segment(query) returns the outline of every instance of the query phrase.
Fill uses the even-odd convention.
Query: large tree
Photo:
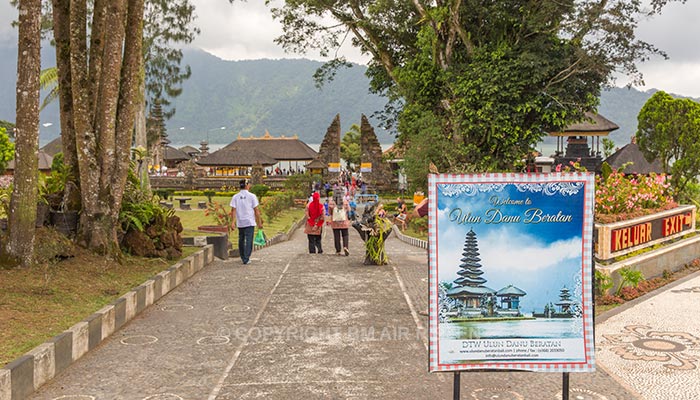
[[[688,190],[691,183],[697,182],[697,177],[700,173],[700,104],[690,99],[676,99],[662,91],[658,91],[643,106],[638,116],[637,140],[640,148],[648,160],[659,159],[665,172],[671,173],[671,182],[678,200],[687,201],[690,194]]]
[[[40,88],[39,80],[41,59],[40,55],[41,45],[41,0],[21,0],[19,4],[19,20],[16,109],[14,186],[10,204],[9,221],[9,238],[7,248],[9,254],[17,259],[20,265],[30,265],[33,261],[35,233],[35,225],[37,210],[38,158],[37,158],[39,139],[39,110]]]
[[[127,177],[136,107],[139,103],[139,90],[141,86],[143,59],[142,48],[144,0],[95,0],[92,9],[88,8],[87,0],[53,0],[54,34],[57,47],[57,63],[60,90],[62,139],[65,164],[72,170],[77,170],[81,208],[79,239],[82,244],[100,253],[116,255],[119,251],[117,237],[118,217]]]
[[[634,38],[636,20],[644,14],[639,1],[619,0],[507,1],[453,0],[372,1],[368,0],[298,0],[273,9],[273,15],[283,23],[284,34],[276,40],[288,50],[298,52],[317,50],[331,56],[349,35],[353,44],[371,57],[368,70],[374,90],[388,94],[396,103],[399,139],[408,150],[406,156],[411,178],[424,181],[431,160],[443,171],[488,170],[510,169],[550,129],[557,129],[577,120],[596,107],[601,86],[609,82],[614,71],[626,73],[637,83],[641,78],[635,63],[658,51],[651,45]],[[322,77],[336,66],[345,64],[343,59],[335,59],[318,75]],[[652,5],[660,7],[665,1],[656,1]]]

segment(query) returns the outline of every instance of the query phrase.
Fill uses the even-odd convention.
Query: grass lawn
[[[24,269],[0,269],[0,342],[0,367],[6,364],[54,336],[62,332],[153,276],[176,263],[174,260],[140,258],[125,256],[122,264],[77,248],[74,256],[51,265]],[[199,248],[189,247],[183,249],[183,259],[200,249]]]
[[[67,329],[153,276],[175,264],[177,260],[170,260],[125,256],[121,264],[76,247],[74,256],[48,265],[22,269],[4,269],[0,266],[0,367],[5,365],[35,347]],[[187,236],[203,235],[195,229],[202,225],[217,225],[213,217],[204,216],[204,210],[181,211],[176,209],[176,214],[180,217]],[[271,223],[266,221],[264,228],[268,238],[287,230],[304,215],[303,209],[290,209]],[[200,249],[193,247],[184,247],[183,259]],[[205,201],[206,197],[193,197],[189,204],[196,206],[198,201]],[[221,197],[213,199],[228,206],[229,199]],[[237,243],[237,233],[234,229],[232,241]]]
[[[217,225],[216,219],[212,216],[206,216],[204,210],[194,208],[191,210],[179,210],[177,202],[173,204],[176,210],[176,214],[180,219],[184,229],[183,236],[189,237],[194,236],[201,236],[207,233],[197,230],[198,226],[213,225]],[[272,237],[282,232],[287,232],[295,222],[299,221],[304,216],[304,210],[299,208],[293,208],[283,213],[274,220],[270,222],[267,217],[263,214],[264,228],[267,238]],[[230,201],[230,197],[212,197],[213,201],[223,204],[227,210],[231,210],[228,205]],[[233,229],[229,238],[230,242],[237,246],[238,235],[237,230]],[[195,207],[199,201],[207,201],[206,197],[200,197],[194,196],[188,203]]]

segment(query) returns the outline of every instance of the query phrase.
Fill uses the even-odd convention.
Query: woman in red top
[[[305,233],[307,234],[308,240],[309,253],[313,254],[316,253],[323,253],[321,241],[322,228],[324,223],[324,218],[325,210],[323,204],[320,203],[320,195],[318,192],[314,192],[312,196],[312,201],[306,206],[306,216]]]

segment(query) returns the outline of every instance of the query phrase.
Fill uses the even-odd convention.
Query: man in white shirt
[[[244,265],[250,264],[250,257],[252,253],[253,241],[255,226],[262,230],[263,222],[259,207],[259,202],[255,194],[249,192],[250,184],[247,180],[241,180],[239,184],[241,191],[233,196],[230,203],[231,208],[232,226],[235,222],[238,229],[238,246],[241,259]]]

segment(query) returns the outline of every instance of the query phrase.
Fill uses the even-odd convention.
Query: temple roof
[[[252,154],[256,152],[264,155],[268,157],[267,161],[274,159],[274,163],[264,162],[260,163],[264,165],[273,165],[281,161],[309,161],[315,159],[319,154],[296,137],[273,137],[267,131],[264,137],[258,138],[254,137],[246,138],[240,136],[237,140],[199,160],[198,163],[202,165],[215,165],[226,166],[233,165],[237,166],[244,165],[253,165],[251,164],[242,164],[237,160],[235,164],[231,164],[233,159],[239,159],[243,158],[242,154]]]
[[[491,294],[495,293],[496,291],[490,288],[484,286],[480,287],[473,287],[465,286],[463,287],[459,287],[450,289],[447,293],[448,296],[461,296]]]
[[[170,146],[165,146],[164,150],[164,154],[163,156],[164,160],[175,161],[184,161],[192,159],[188,154],[181,150]]]
[[[497,292],[496,293],[497,296],[522,296],[526,295],[526,292],[512,285],[507,286],[501,289]]]
[[[50,171],[53,160],[53,157],[42,150],[39,150],[38,155],[38,169],[41,171]],[[15,167],[15,159],[9,161],[6,170],[10,171],[14,171]]]
[[[180,147],[179,150],[183,152],[191,155],[200,153],[200,150],[192,146],[188,145],[186,146]]]
[[[265,166],[270,166],[275,164],[279,161],[257,150],[253,149],[246,151],[238,149],[233,149],[225,152],[220,150],[200,159],[196,163],[203,166],[251,166],[259,164]]]
[[[639,147],[636,143],[632,142],[619,149],[605,160],[613,169],[617,170],[627,163],[633,163],[627,166],[622,172],[626,174],[649,174],[653,172],[659,174],[663,172],[661,164],[658,159],[651,162],[647,161]]]
[[[62,141],[61,136],[60,136],[48,143],[39,150],[44,152],[52,157],[59,153],[63,151],[62,146]]]
[[[619,129],[619,126],[601,115],[596,113],[586,112],[583,120],[579,122],[568,125],[563,131],[557,132],[549,132],[550,136],[607,136],[612,131]]]
[[[306,170],[307,169],[325,169],[329,166],[317,158],[305,165]]]

